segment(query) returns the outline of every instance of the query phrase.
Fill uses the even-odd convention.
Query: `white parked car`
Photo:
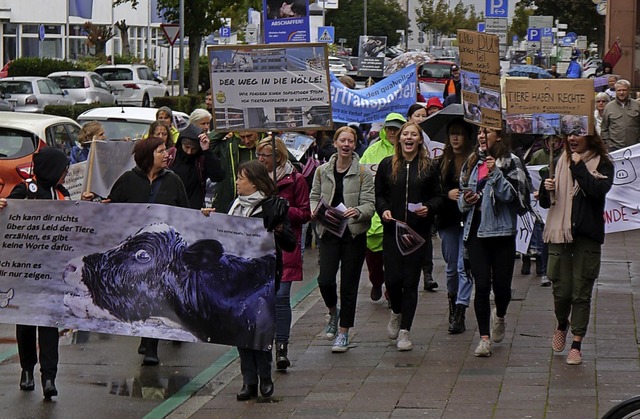
[[[88,110],[77,117],[77,121],[82,125],[90,121],[99,121],[104,127],[107,139],[141,138],[148,130],[151,123],[155,121],[157,109],[153,108],[123,107],[101,107]],[[174,124],[178,130],[184,129],[188,124],[189,115],[181,112],[173,111]]]
[[[344,63],[343,60],[337,57],[330,56],[329,58],[328,56],[329,66],[329,71],[333,73],[334,73],[335,76],[339,77],[347,74],[347,68]]]
[[[109,105],[114,105],[116,98],[112,92],[113,88],[107,84],[105,80],[98,74],[94,72],[80,71],[62,71],[49,74],[47,77],[56,82],[62,89],[66,89],[71,97],[79,104],[89,104],[97,102]]]
[[[11,95],[8,100],[14,107],[16,112],[43,113],[45,106],[50,105],[71,105],[75,104],[75,100],[69,95],[67,91],[63,91],[54,81],[48,78],[42,77],[22,76],[24,77],[12,77],[0,79],[0,92]]]
[[[101,75],[107,83],[115,89],[116,99],[116,103],[120,105],[130,105],[146,107],[150,107],[154,98],[160,96],[169,96],[168,88],[161,79],[155,76],[153,72],[148,66],[133,64],[119,64],[115,65],[102,65],[95,69],[95,72]]]

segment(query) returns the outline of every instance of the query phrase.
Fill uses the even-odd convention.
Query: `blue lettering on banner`
[[[417,80],[415,63],[389,76],[366,89],[356,90],[348,89],[331,72],[331,85],[330,83],[333,121],[348,123],[352,122],[365,123],[381,121],[391,112],[398,112],[404,115],[409,107],[416,102],[416,88]]]

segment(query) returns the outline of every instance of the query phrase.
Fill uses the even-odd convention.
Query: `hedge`
[[[157,97],[153,99],[154,106],[158,108],[163,106],[167,106],[173,110],[183,112],[189,115],[196,109],[202,107],[204,101],[202,95],[198,95],[188,94],[190,95],[176,96],[171,96]]]
[[[25,57],[16,59],[12,62],[8,69],[8,77],[23,76],[36,76],[45,77],[54,72],[61,71],[67,71],[82,70],[78,65],[69,61],[46,58]]]

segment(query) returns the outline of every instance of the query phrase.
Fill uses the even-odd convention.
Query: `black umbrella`
[[[419,124],[423,130],[429,137],[433,141],[445,143],[448,135],[447,130],[447,126],[453,121],[458,120],[465,125],[467,125],[463,118],[464,113],[462,104],[451,104],[438,112],[430,116]]]

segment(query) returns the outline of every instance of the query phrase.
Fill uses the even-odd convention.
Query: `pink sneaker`
[[[578,365],[582,363],[582,354],[580,350],[575,349],[571,349],[567,357],[566,363],[570,365]]]
[[[552,341],[552,345],[553,351],[558,352],[562,352],[564,349],[566,344],[566,340],[568,332],[568,329],[564,331],[563,331],[556,329],[553,336]]]

